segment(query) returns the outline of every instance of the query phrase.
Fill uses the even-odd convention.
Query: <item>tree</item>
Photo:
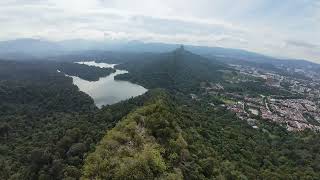
[[[11,130],[11,128],[9,124],[5,122],[6,123],[1,123],[0,126],[0,136],[2,137],[6,137],[6,139],[8,139],[10,130]]]

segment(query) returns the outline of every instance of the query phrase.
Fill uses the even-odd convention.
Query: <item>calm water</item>
[[[127,71],[121,70],[116,70],[116,72],[108,76],[93,82],[87,81],[75,76],[69,76],[73,78],[73,83],[78,86],[80,90],[86,93],[91,96],[94,100],[96,105],[100,107],[103,105],[113,104],[123,100],[143,94],[148,90],[143,87],[127,81],[117,81],[113,79],[116,75],[128,73]],[[80,64],[85,64],[91,66],[95,66],[103,68],[104,67],[109,67],[114,68],[115,64],[99,63],[93,61],[88,62],[76,62]]]

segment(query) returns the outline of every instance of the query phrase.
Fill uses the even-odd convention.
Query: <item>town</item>
[[[232,75],[233,79],[227,79],[228,83],[235,84],[262,80],[266,86],[274,88],[280,91],[288,92],[288,96],[282,96],[276,93],[274,94],[258,94],[231,92],[225,89],[223,83],[201,83],[201,87],[203,90],[203,94],[216,97],[222,99],[225,103],[220,105],[235,113],[239,119],[245,120],[254,128],[259,128],[258,124],[259,120],[273,121],[283,126],[289,131],[302,131],[308,129],[313,131],[320,132],[320,114],[319,105],[320,93],[319,89],[320,85],[314,74],[311,80],[299,78],[265,70],[261,68],[257,68],[249,66],[239,65],[230,65],[237,70],[238,75],[236,76]],[[200,100],[195,94],[191,94],[193,99]],[[215,106],[216,104],[209,102],[210,106]]]

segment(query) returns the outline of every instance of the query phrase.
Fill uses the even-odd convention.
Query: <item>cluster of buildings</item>
[[[316,98],[320,98],[320,73],[315,72],[311,71],[312,72],[306,72],[305,70],[301,69],[295,69],[288,71],[288,75],[281,75],[276,72],[272,72],[265,70],[261,68],[257,68],[243,65],[230,65],[237,70],[242,74],[258,78],[264,79],[267,85],[284,89],[304,95],[308,97]],[[293,76],[292,73],[297,73],[300,75],[298,76]],[[301,78],[304,76],[306,78]]]
[[[304,99],[274,99],[267,97],[249,98],[245,97],[243,101],[240,101],[234,104],[227,105],[227,109],[235,113],[240,119],[247,120],[252,127],[257,128],[257,124],[255,123],[258,119],[262,119],[272,121],[280,124],[286,127],[290,131],[301,131],[307,129],[320,132],[320,111],[315,103],[311,101]]]
[[[210,85],[206,90],[207,94],[223,96],[225,98],[230,98],[234,103],[224,105],[227,109],[235,113],[240,119],[245,120],[254,128],[258,128],[258,119],[261,119],[275,122],[284,126],[290,131],[301,131],[306,129],[310,129],[314,131],[320,131],[320,110],[318,105],[316,102],[306,99],[283,99],[277,98],[270,96],[263,96],[263,95],[255,97],[250,96],[236,93],[224,92],[220,84]],[[193,99],[196,99],[193,95]]]
[[[272,112],[277,115],[282,122],[286,123],[287,129],[290,130],[298,130],[310,129],[316,131],[320,131],[320,112],[318,109],[317,105],[313,102],[309,100],[305,99],[269,99],[269,106]]]
[[[290,131],[301,131],[307,129],[320,132],[320,80],[312,80],[305,78],[301,78],[295,76],[285,75],[281,75],[276,72],[270,72],[270,71],[254,67],[239,65],[231,65],[242,75],[227,79],[233,83],[242,82],[239,78],[248,76],[263,79],[266,84],[267,85],[294,93],[294,97],[282,97],[275,95],[264,96],[262,95],[254,97],[248,94],[243,94],[235,92],[226,92],[223,86],[219,83],[201,83],[201,87],[204,91],[205,94],[212,95],[217,97],[221,96],[225,99],[230,99],[232,103],[227,103],[223,105],[225,107],[236,114],[241,119],[245,120],[254,128],[258,128],[258,120],[266,120],[275,122],[280,124],[287,128]],[[198,99],[196,96],[192,95],[192,99]],[[244,78],[244,80],[250,79],[250,78]]]

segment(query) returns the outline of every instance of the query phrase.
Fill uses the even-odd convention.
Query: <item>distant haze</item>
[[[56,41],[75,39],[93,41],[93,43],[82,44],[75,41],[65,42],[65,44],[69,43],[67,47],[80,46],[84,49],[95,46],[95,42],[118,42],[136,40],[144,42],[157,42],[211,46],[217,46],[229,48],[238,48],[278,57],[306,59],[320,62],[320,0],[283,0],[279,1],[263,0],[181,0],[70,0],[0,0],[0,41],[11,40],[23,38],[32,38]]]

